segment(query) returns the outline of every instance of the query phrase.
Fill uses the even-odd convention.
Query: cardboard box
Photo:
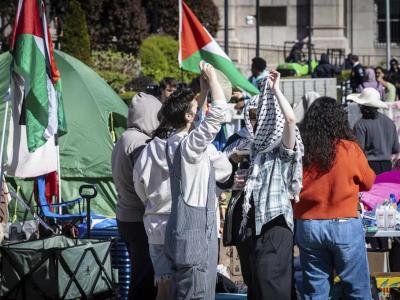
[[[370,274],[371,273],[380,272],[384,272],[385,270],[385,253],[381,252],[367,252],[369,267]]]
[[[238,253],[236,249],[236,247],[232,246],[228,247],[224,247],[221,240],[220,245],[219,265],[220,264],[222,264],[227,267],[230,278],[233,282],[238,283],[243,283],[243,280]]]

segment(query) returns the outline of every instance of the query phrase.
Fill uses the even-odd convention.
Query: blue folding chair
[[[60,203],[48,203],[46,198],[45,191],[45,176],[38,176],[37,180],[38,202],[39,214],[42,218],[49,220],[49,219],[54,221],[58,224],[62,224],[66,222],[69,222],[73,224],[79,222],[83,223],[85,219],[86,221],[87,229],[86,233],[88,238],[90,238],[90,231],[91,219],[90,204],[91,200],[97,196],[97,191],[94,185],[84,185],[80,186],[79,191],[81,198],[77,198],[77,199]],[[72,214],[61,214],[54,212],[60,208],[64,208],[76,205],[78,203],[78,213]],[[86,203],[86,209],[87,210],[83,211],[84,199]]]

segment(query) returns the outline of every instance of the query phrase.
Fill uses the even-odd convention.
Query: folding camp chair
[[[94,185],[82,185],[79,189],[79,193],[81,197],[74,200],[64,202],[60,203],[48,203],[45,193],[45,176],[38,176],[37,179],[38,207],[40,211],[39,214],[42,218],[49,220],[54,220],[58,224],[64,224],[67,222],[74,224],[78,222],[82,222],[86,219],[87,227],[87,237],[90,238],[90,229],[91,219],[90,204],[91,200],[97,196],[97,191]],[[78,204],[78,213],[74,214],[60,214],[53,211],[55,211],[72,206]],[[86,211],[83,211],[84,201],[85,199],[86,205]]]

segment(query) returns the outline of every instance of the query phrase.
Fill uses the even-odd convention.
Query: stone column
[[[345,0],[312,0],[312,12],[311,10],[313,32],[312,41],[316,48],[343,48],[347,52],[349,49],[349,40],[344,36],[345,24],[345,20],[346,16],[344,15],[345,9]]]

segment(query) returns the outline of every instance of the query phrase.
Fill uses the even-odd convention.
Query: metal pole
[[[229,13],[228,4],[229,0],[224,0],[224,46],[225,52],[228,56],[229,54]]]
[[[312,15],[313,11],[312,7],[313,5],[313,1],[311,0],[309,0],[309,15],[308,38],[308,74],[311,75],[312,71],[312,49],[312,20],[313,16]]]
[[[1,164],[0,169],[1,167],[0,175],[1,177],[4,173],[4,161],[3,163],[4,157],[4,153],[5,149],[4,148],[6,131],[8,112],[9,104],[9,100],[5,100],[6,104],[5,109],[3,123],[2,134],[0,150],[0,160]],[[0,188],[0,193],[1,191],[1,186]]]
[[[260,55],[260,12],[259,14],[260,9],[260,5],[259,0],[256,0],[256,57],[259,57]]]
[[[5,102],[6,102],[5,110],[4,115],[3,124],[1,141],[0,152],[0,177],[1,175],[0,184],[0,195],[2,194],[3,190],[4,170],[4,160],[5,154],[4,156],[5,148],[5,140],[7,124],[8,112],[9,108],[10,96],[10,90],[9,90],[6,96]]]
[[[354,40],[353,29],[354,25],[353,20],[353,0],[350,0],[350,39],[351,37],[350,43],[351,41],[350,50],[353,55],[354,53]]]
[[[62,203],[62,197],[61,188],[62,184],[61,173],[60,154],[59,138],[57,133],[54,136],[56,149],[57,153],[57,167],[58,185],[58,196],[57,203],[60,204]],[[62,206],[59,206],[59,210],[58,213],[61,214],[62,214]]]
[[[386,0],[386,53],[387,65],[387,69],[391,68],[390,67],[391,51],[391,41],[390,22],[390,0]]]
[[[90,239],[91,237],[91,214],[90,216],[91,210],[91,205],[90,207],[91,202],[91,198],[86,198],[86,202],[87,208],[86,213],[87,233],[87,238]]]

